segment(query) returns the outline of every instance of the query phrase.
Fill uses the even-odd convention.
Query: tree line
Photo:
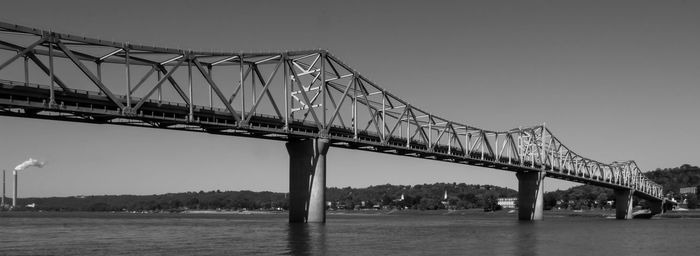
[[[491,185],[480,185],[460,183],[435,183],[411,186],[386,184],[361,188],[328,188],[327,193],[327,198],[330,202],[332,207],[343,209],[369,208],[378,206],[386,208],[428,210],[445,209],[496,208],[498,198],[511,197],[517,197],[517,190]]]
[[[287,194],[267,191],[262,192],[244,191],[221,191],[217,190],[153,195],[118,195],[84,196],[37,198],[24,198],[19,201],[19,205],[35,204],[34,210],[55,211],[169,211],[173,212],[188,210],[288,210]],[[518,194],[515,190],[491,185],[468,185],[464,183],[437,183],[418,185],[381,185],[364,188],[353,188],[349,187],[341,188],[332,187],[327,189],[326,198],[330,208],[337,209],[355,209],[374,208],[378,205],[383,208],[414,209],[425,210],[444,209],[448,207],[456,209],[495,207],[498,197],[514,197]],[[449,197],[444,199],[445,191]]]
[[[615,203],[611,204],[606,203],[615,200],[614,190],[610,189],[589,185],[581,185],[565,190],[560,190],[544,193],[544,205],[545,209],[551,209],[556,207],[567,209],[583,209],[613,207]],[[700,168],[696,166],[692,166],[688,164],[684,164],[679,167],[672,168],[658,169],[645,173],[646,177],[664,187],[663,194],[680,202],[686,200],[688,208],[693,209],[697,208],[698,204],[697,194],[680,194],[680,188],[687,187],[698,187],[700,184]],[[644,201],[635,199],[633,204],[637,205],[646,203]]]
[[[153,195],[119,195],[30,198],[19,199],[20,205],[35,203],[35,209],[49,211],[172,211],[195,210],[288,210],[288,201],[286,193],[264,191],[260,192],[246,191],[221,191],[217,190]],[[326,190],[326,200],[330,203],[329,209],[356,209],[377,208],[431,210],[448,208],[453,209],[466,209],[477,208],[496,209],[498,198],[517,197],[517,190],[491,185],[480,185],[460,183],[435,183],[418,185],[393,185],[389,184],[358,188],[345,187],[341,188],[331,187]],[[544,193],[544,203],[545,209],[559,208],[570,209],[597,208],[613,207],[608,202],[615,200],[614,190],[588,185],[583,185],[564,190],[560,190]],[[644,174],[664,187],[664,194],[680,200],[687,200],[689,208],[695,208],[698,202],[697,195],[693,194],[680,195],[680,187],[700,186],[700,168],[686,164],[679,167],[655,170]],[[443,198],[447,192],[447,199]]]

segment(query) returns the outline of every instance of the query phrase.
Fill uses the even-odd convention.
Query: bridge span
[[[580,155],[567,146],[544,125],[524,127],[501,131],[486,130],[442,117],[414,106],[366,78],[326,50],[313,50],[257,53],[193,51],[115,42],[47,31],[0,22],[0,115],[79,122],[136,126],[191,131],[285,141],[290,158],[290,222],[325,222],[325,198],[326,154],[330,146],[413,157],[503,170],[515,172],[518,182],[519,220],[542,220],[543,202],[543,179],[547,177],[611,188],[616,192],[617,219],[631,219],[632,197],[637,196],[652,202],[654,212],[662,212],[662,187],[646,178],[634,161],[602,163]]]

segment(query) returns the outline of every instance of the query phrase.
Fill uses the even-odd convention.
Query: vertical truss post
[[[410,148],[410,138],[411,140],[410,131],[410,119],[408,114],[407,114],[406,119],[406,147],[409,148]],[[411,104],[407,105],[407,110],[406,108],[407,113],[409,113],[410,113],[411,109],[410,105]]]
[[[209,107],[212,108],[213,108],[213,98],[212,94],[213,92],[213,88],[211,84],[209,84]],[[212,65],[207,65],[208,72],[210,77],[211,77],[213,81],[213,78],[212,69],[213,69]]]
[[[471,139],[471,135],[469,132],[469,128],[467,127],[465,127],[465,134],[466,148],[466,152],[465,152],[467,157],[469,158],[471,157],[470,153],[471,149],[470,144]]]
[[[322,121],[324,130],[327,126],[331,125],[327,123],[327,111],[326,102],[327,98],[326,75],[326,71],[325,67],[326,61],[326,54],[325,50],[320,51],[320,55],[321,83],[321,87],[320,87],[322,95],[322,112],[323,116]]]
[[[546,144],[545,135],[545,127],[546,123],[543,123],[541,129],[541,148],[540,152],[541,164],[541,169],[544,170],[546,169],[546,147],[545,142]]]
[[[28,56],[25,55],[24,58],[24,72],[25,84],[29,84],[29,69]]]
[[[254,74],[250,76],[250,88],[253,94],[253,106],[258,103],[258,90],[256,82],[255,84],[255,79],[256,75]],[[258,65],[255,65],[255,70],[254,68],[253,73],[256,73],[258,68]],[[251,114],[254,114],[255,112],[251,110]]]
[[[432,136],[432,118],[431,114],[428,114],[428,151],[433,151]]]
[[[192,67],[192,56],[190,51],[186,55],[188,67],[188,88],[189,98],[190,102],[189,107],[188,121],[193,123],[194,119],[194,115],[193,113],[194,107],[193,88]]]
[[[386,114],[385,116],[386,110],[386,91],[384,90],[382,90],[382,142],[385,143],[386,143],[386,124],[385,119],[386,121]]]
[[[554,171],[555,162],[555,158],[554,151],[553,150],[549,150],[548,153],[548,159],[550,159],[550,171]],[[554,141],[553,141],[549,143],[551,144],[549,145],[555,145]]]
[[[558,151],[558,159],[557,159],[559,172],[563,172],[564,161],[562,148],[560,144],[560,147]],[[612,172],[612,167],[611,170]]]
[[[480,145],[481,157],[480,155],[481,160],[484,160],[484,154],[485,152],[484,145],[486,142],[486,138],[485,134],[482,129],[480,132]]]
[[[523,136],[522,131],[519,127],[519,131],[517,135],[518,136],[517,143],[517,148],[516,146],[517,152],[515,152],[515,153],[518,157],[520,167],[521,166],[523,166],[524,157],[522,145],[522,138]]]
[[[506,151],[508,159],[508,164],[512,164],[512,157],[511,153],[513,148],[512,141],[512,134],[508,133],[506,137],[506,143],[505,141],[504,147],[506,146],[505,144],[510,144],[511,147]]]
[[[130,57],[128,44],[123,44],[123,49],[125,53],[125,64],[126,86],[126,107],[123,111],[127,112],[130,111],[131,107],[131,89],[130,68]]]
[[[253,69],[251,77],[251,82],[252,102],[252,106],[255,106],[257,103],[257,94],[256,81],[256,77],[255,73],[257,72],[257,65],[251,65],[251,69]],[[255,113],[253,109],[251,109],[251,111],[250,115],[252,115]]]
[[[50,96],[49,107],[52,107],[56,105],[55,99],[54,84],[54,71],[53,50],[53,44],[54,38],[55,37],[51,36],[48,44],[49,56],[49,68],[50,92]]]
[[[98,61],[96,63],[96,67],[97,77],[100,82],[102,82],[102,68],[101,66],[102,62]]]
[[[157,91],[157,95],[159,103],[163,102],[162,101],[162,86],[158,86]],[[157,81],[160,81],[161,79],[161,71],[159,70],[157,70]]]
[[[500,153],[499,146],[498,141],[499,143],[498,137],[498,133],[495,133],[495,139],[494,137],[495,145],[495,162],[500,162]]]
[[[241,96],[241,120],[246,120],[245,103],[245,96],[244,75],[244,67],[243,69],[244,62],[243,53],[240,53],[238,58],[240,63],[239,72],[240,72],[239,76],[240,80]]]
[[[532,136],[529,145],[529,150],[531,163],[531,167],[535,168],[535,160],[536,162],[535,154],[534,150],[535,150],[537,146],[536,144],[536,140],[534,131],[532,131]]]
[[[352,115],[354,139],[358,139],[357,122],[358,124],[357,115],[357,91],[358,75],[355,71],[353,74],[354,83],[353,84],[353,92]]]
[[[284,124],[284,130],[288,130],[289,128],[289,115],[290,117],[289,108],[289,101],[290,93],[288,81],[289,80],[288,67],[287,56],[287,52],[284,52],[282,56],[281,56],[283,63],[282,62],[283,68],[283,76],[284,82],[283,80],[284,92],[284,103],[285,107]]]
[[[452,155],[451,151],[453,140],[453,134],[451,131],[448,135],[448,154],[451,155]]]
[[[294,118],[296,111],[294,111],[295,105],[296,100],[291,100],[292,94],[293,93],[295,93],[294,88],[296,79],[294,75],[295,75],[293,63],[293,59],[290,58],[288,63],[287,64],[288,69],[287,69],[289,77],[289,84],[290,82],[289,90],[290,88],[289,95],[289,107],[290,111],[289,118],[294,121]],[[301,108],[303,108],[304,107],[302,103]]]

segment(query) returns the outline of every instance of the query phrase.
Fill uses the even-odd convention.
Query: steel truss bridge
[[[621,190],[628,190],[636,196],[650,200],[662,200],[662,187],[646,178],[634,161],[603,163],[580,155],[567,146],[544,125],[497,131],[487,130],[444,118],[417,107],[376,84],[326,50],[313,50],[257,53],[192,51],[108,41],[42,30],[0,22],[0,115],[93,123],[138,126],[287,141],[308,138],[323,138],[329,140],[330,146],[392,154],[519,172],[537,172],[549,177]]]

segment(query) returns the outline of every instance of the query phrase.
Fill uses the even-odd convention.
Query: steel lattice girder
[[[0,113],[8,115],[45,115],[50,118],[58,116],[75,120],[151,126],[245,136],[262,136],[275,139],[303,136],[308,137],[330,137],[339,146],[511,170],[537,170],[546,172],[549,176],[615,188],[628,188],[643,196],[661,198],[662,188],[645,177],[634,161],[603,163],[581,156],[566,146],[543,125],[500,131],[492,131],[466,125],[422,110],[377,85],[325,50],[311,50],[255,53],[194,51],[121,43],[57,33],[0,22],[0,51],[10,56],[0,60],[0,70],[11,68],[20,58],[25,57],[24,82],[12,82],[13,77],[3,77]],[[31,83],[28,68],[28,59],[48,76],[51,84],[48,88]],[[72,78],[83,75],[88,87],[76,88],[82,83],[68,83],[57,77]],[[125,72],[124,82],[104,78],[104,73]],[[77,75],[65,72],[64,67],[70,64],[79,71]],[[165,100],[164,88],[174,90]],[[35,92],[25,95],[23,90],[35,87]],[[208,95],[208,106],[202,103],[202,95]],[[18,103],[15,97],[25,97],[27,102]],[[55,101],[57,105],[34,103]],[[131,81],[134,77],[139,80],[132,88]],[[48,65],[40,58],[48,58]],[[102,110],[96,115],[96,106]]]

